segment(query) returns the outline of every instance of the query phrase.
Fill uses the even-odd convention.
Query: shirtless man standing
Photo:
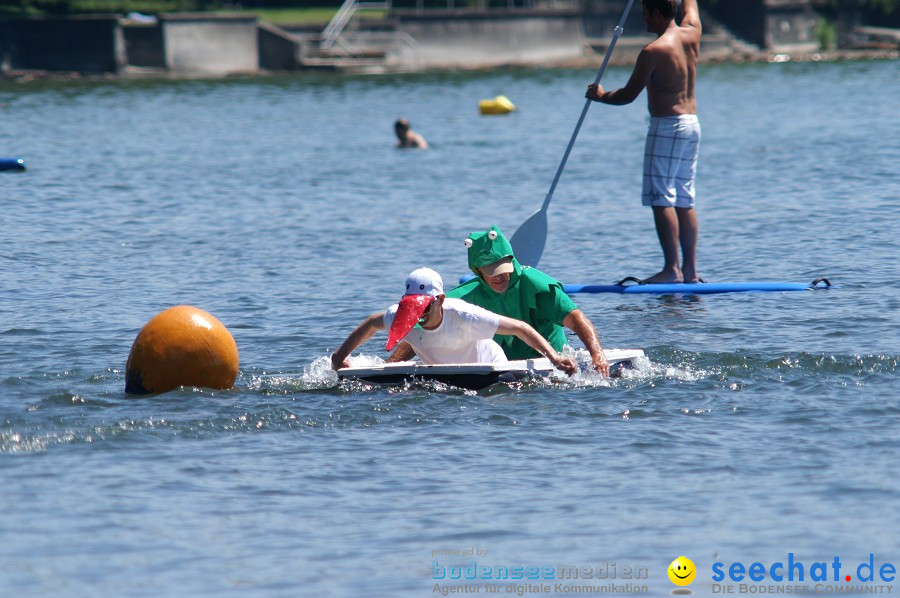
[[[697,0],[683,0],[681,25],[675,24],[676,0],[642,0],[643,16],[648,30],[659,37],[643,48],[638,57],[632,74],[625,87],[607,92],[598,84],[589,85],[586,95],[588,99],[612,105],[624,105],[633,102],[646,86],[648,93],[648,104],[651,120],[645,147],[642,198],[642,204],[652,206],[657,233],[664,253],[665,267],[642,283],[699,282],[695,258],[699,223],[694,208],[694,182],[700,138],[695,91],[701,31]],[[679,268],[679,242],[683,255],[683,262]]]

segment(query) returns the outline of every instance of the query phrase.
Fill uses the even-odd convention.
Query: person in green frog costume
[[[498,314],[527,322],[534,328],[558,351],[568,344],[564,327],[573,330],[590,353],[595,370],[609,376],[609,365],[594,326],[587,317],[565,293],[560,282],[537,269],[521,265],[515,258],[511,245],[496,225],[487,231],[471,233],[466,240],[469,267],[475,273],[476,277],[446,293],[447,297],[459,298]],[[499,343],[508,359],[513,360],[539,357],[535,351],[516,337],[498,335],[493,338]],[[388,361],[411,359],[413,352],[410,347],[401,346]]]

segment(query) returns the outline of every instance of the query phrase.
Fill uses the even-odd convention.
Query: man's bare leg
[[[662,271],[642,281],[646,283],[661,283],[682,282],[683,278],[678,264],[679,260],[679,218],[676,214],[675,208],[652,206],[657,234],[664,254],[665,265]]]
[[[696,264],[696,250],[698,235],[698,222],[695,210],[692,208],[675,208],[676,213],[679,226],[679,237],[683,259],[681,270],[683,275],[683,282],[688,283],[695,283],[699,281]]]

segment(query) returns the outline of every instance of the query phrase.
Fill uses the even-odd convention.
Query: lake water
[[[841,560],[840,579],[873,556],[876,586],[881,565],[900,566],[899,366],[900,356],[900,70],[896,61],[705,66],[698,83],[703,137],[698,177],[699,271],[707,281],[809,281],[825,275],[837,286],[827,291],[703,296],[575,295],[608,347],[643,347],[650,359],[623,379],[611,381],[585,373],[560,386],[542,383],[476,393],[431,386],[392,389],[338,384],[326,357],[365,316],[397,300],[408,271],[427,264],[451,283],[467,271],[463,238],[496,223],[510,235],[542,203],[577,119],[592,71],[536,70],[377,76],[310,76],[254,79],[0,84],[0,155],[25,157],[28,172],[0,174],[0,593],[19,596],[430,596],[476,572],[466,595],[570,595],[555,583],[565,567],[591,567],[629,590],[667,596],[673,588],[665,569],[680,554],[696,563],[695,595],[717,595],[714,566],[742,565],[804,562],[809,588],[813,563]],[[592,106],[551,205],[548,243],[540,268],[567,283],[602,284],[658,271],[662,261],[649,210],[640,206],[640,172],[647,118],[643,98],[629,107]],[[217,316],[233,334],[242,357],[234,390],[185,389],[141,399],[124,395],[124,366],[136,333],[155,314],[177,303],[195,305]],[[428,152],[394,150],[392,122],[405,115],[433,146]],[[481,117],[476,103],[503,93],[520,108],[506,117]],[[385,358],[382,334],[361,349],[363,362]],[[520,566],[541,580],[484,578]],[[630,70],[610,68],[603,83],[621,86]]]

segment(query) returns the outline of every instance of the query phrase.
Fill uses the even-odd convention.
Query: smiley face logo
[[[693,562],[689,559],[683,556],[678,556],[669,566],[667,571],[670,579],[675,585],[682,586],[687,586],[693,581],[696,575],[696,568]]]

